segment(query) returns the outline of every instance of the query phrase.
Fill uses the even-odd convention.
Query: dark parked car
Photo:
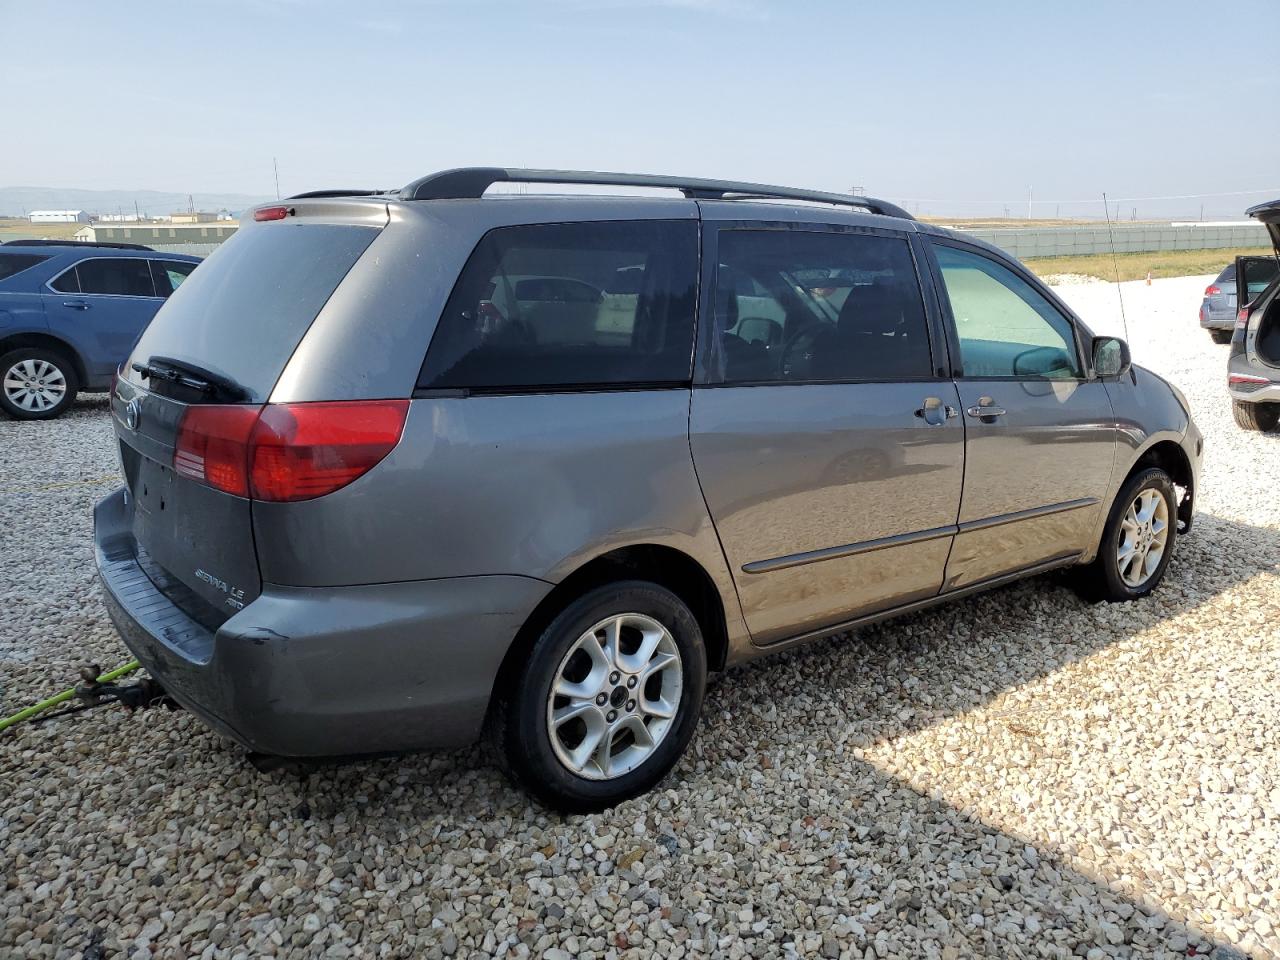
[[[158,253],[141,246],[68,242],[15,241],[0,245],[0,410],[14,418],[28,420],[56,418],[72,404],[78,391],[106,391],[110,386],[115,372],[165,299],[183,282],[201,260],[192,256]]]
[[[1236,294],[1241,305],[1235,326],[1228,364],[1228,387],[1237,424],[1246,430],[1261,431],[1275,430],[1280,422],[1280,269],[1280,199],[1249,208],[1248,214],[1266,225],[1276,250],[1276,258],[1238,258],[1237,264]],[[1271,268],[1267,272],[1245,261],[1260,261]],[[1268,273],[1271,279],[1263,285],[1260,279]]]
[[[694,735],[708,673],[809,640],[1056,568],[1073,567],[1088,596],[1114,601],[1142,598],[1162,580],[1180,532],[1189,529],[1203,443],[1178,390],[1130,360],[1123,340],[1097,336],[1030,272],[993,246],[918,221],[884,201],[743,183],[571,172],[465,169],[428,176],[396,192],[307,195],[257,209],[166,304],[134,349],[111,400],[125,485],[95,508],[97,560],[110,613],[126,644],[176,700],[253,751],[299,758],[463,745],[487,730],[508,772],[538,796],[566,810],[598,809],[648,789],[666,774]],[[676,188],[682,197],[484,196],[502,180]]]
[[[1213,282],[1204,290],[1204,297],[1199,314],[1200,325],[1209,331],[1215,343],[1228,344],[1234,332],[1238,311],[1238,304],[1246,303],[1265,289],[1270,282],[1280,273],[1280,265],[1274,257],[1246,256],[1228,264]],[[1245,280],[1243,286],[1247,294],[1244,300],[1239,300],[1236,281],[1238,268],[1243,268]]]

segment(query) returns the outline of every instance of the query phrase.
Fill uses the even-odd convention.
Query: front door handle
[[[979,397],[978,403],[967,408],[966,412],[969,416],[980,420],[985,423],[992,423],[997,418],[1006,415],[1007,411],[996,405],[994,400],[989,396]]]
[[[90,308],[90,304],[88,302],[81,300],[70,300],[68,301],[64,301],[62,305],[73,309],[86,310]]]

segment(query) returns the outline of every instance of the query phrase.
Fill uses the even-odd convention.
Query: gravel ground
[[[724,956],[963,957],[1280,956],[1280,496],[1280,437],[1243,434],[1232,422],[1223,382],[1226,350],[1194,326],[1203,277],[1124,285],[1134,357],[1182,385],[1208,442],[1199,517],[1156,595],[1136,605],[1086,606],[1055,579],[1038,579],[735,670],[712,690],[694,747],[664,788],[603,815],[562,818],[534,806],[505,783],[479,751],[368,762],[301,777],[253,772],[239,751],[184,714],[104,712],[0,733],[0,955],[24,957]],[[98,602],[90,560],[90,505],[110,488],[115,467],[103,402],[90,399],[65,420],[40,426],[0,422],[0,560],[0,706],[5,714],[65,685],[83,661],[112,665],[127,659]],[[1064,285],[1063,294],[1102,330],[1120,329],[1114,285]]]

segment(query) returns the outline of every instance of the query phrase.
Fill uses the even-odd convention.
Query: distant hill
[[[189,202],[187,193],[141,190],[137,191],[15,186],[0,188],[0,216],[22,216],[24,211],[44,209],[81,209],[93,214],[134,213],[135,205],[143,215],[158,216],[188,209]],[[191,197],[197,210],[215,211],[225,209],[235,212],[275,198],[270,196],[228,193],[193,193]]]

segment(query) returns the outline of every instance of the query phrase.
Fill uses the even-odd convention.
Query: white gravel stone
[[[602,815],[561,817],[533,805],[494,771],[480,750],[364,762],[301,777],[257,774],[238,750],[183,713],[103,711],[0,733],[0,955],[20,957],[687,957],[1162,957],[1195,955],[1280,957],[1280,438],[1238,431],[1225,394],[1225,351],[1195,325],[1203,277],[1124,285],[1133,355],[1184,389],[1207,441],[1198,520],[1159,591],[1137,605],[1087,606],[1052,577],[1034,580],[737,669],[710,690],[701,730],[675,773],[659,790]],[[0,421],[0,710],[7,714],[69,684],[82,662],[112,666],[128,659],[97,597],[90,538],[92,503],[115,485],[116,460],[103,399],[85,398],[66,419],[41,425]],[[1101,331],[1120,331],[1115,286],[1074,282],[1060,292]]]

